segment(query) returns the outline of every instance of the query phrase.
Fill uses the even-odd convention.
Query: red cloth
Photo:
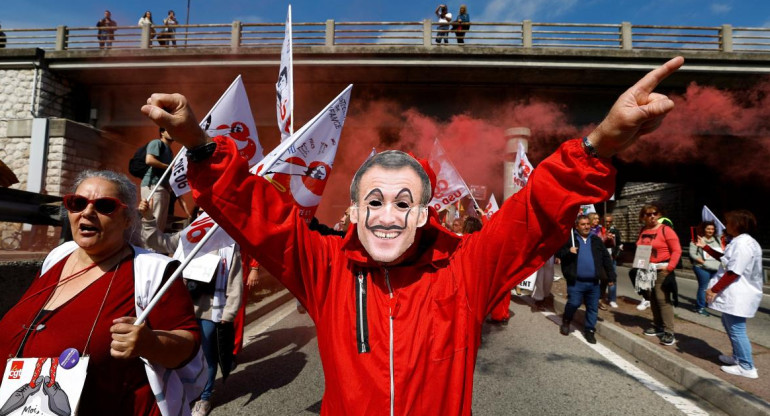
[[[609,160],[587,157],[579,140],[568,141],[535,169],[526,188],[511,197],[480,232],[460,238],[439,225],[433,209],[428,224],[421,228],[404,264],[386,269],[371,259],[357,237],[355,226],[349,229],[346,237],[324,236],[310,231],[294,205],[286,204],[279,191],[262,178],[250,175],[246,164],[231,141],[218,136],[216,152],[207,160],[189,165],[188,176],[196,202],[250,254],[298,298],[316,324],[319,353],[324,367],[325,389],[321,415],[386,415],[391,407],[390,382],[390,329],[392,325],[394,395],[392,402],[395,414],[434,415],[470,415],[474,371],[482,323],[496,302],[515,285],[536,271],[565,241],[580,205],[608,200],[614,189],[614,172]],[[367,283],[366,304],[370,352],[358,353],[355,271],[361,271]]]
[[[716,251],[712,246],[707,245],[703,247],[703,250],[709,254],[711,256],[718,260],[724,255],[724,254],[725,253]]]
[[[252,267],[258,267],[259,263],[254,258],[243,252],[243,249],[241,253],[243,276],[243,290],[242,301],[233,321],[235,332],[235,337],[233,355],[239,354],[243,348],[243,340],[245,320],[245,311],[249,295],[249,289],[246,284]]]
[[[715,293],[719,293],[736,280],[741,276],[731,271],[727,271],[710,290]]]
[[[111,340],[110,328],[114,319],[125,316],[136,316],[134,292],[133,261],[133,256],[121,263],[115,276],[86,353],[91,357],[85,384],[79,407],[78,415],[161,415],[148,382],[143,364],[138,358],[126,360],[112,358],[109,352]],[[31,332],[20,356],[25,357],[58,357],[65,348],[73,347],[82,352],[114,272],[110,271],[86,288],[78,295],[50,313],[39,322],[46,324],[44,330]],[[0,320],[0,353],[9,358],[14,356],[26,331],[22,329],[22,325],[28,326],[46,302],[55,284],[59,279],[67,257],[55,265],[43,276],[35,279],[19,303]],[[181,279],[178,279],[150,313],[146,322],[151,328],[161,330],[183,329],[193,333],[196,340],[196,352],[200,342],[200,336],[190,297]],[[29,296],[48,286],[52,287],[34,296]]]
[[[510,293],[506,293],[500,301],[495,304],[492,309],[490,315],[491,319],[498,321],[506,321],[510,319],[510,313],[509,309],[510,307],[511,297]]]
[[[638,245],[652,245],[652,252],[650,262],[655,263],[668,262],[667,270],[670,272],[674,271],[680,259],[682,252],[679,238],[672,228],[666,225],[661,225],[656,229],[642,229],[636,243]]]

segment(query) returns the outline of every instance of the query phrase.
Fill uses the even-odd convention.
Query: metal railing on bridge
[[[464,47],[601,49],[632,50],[663,50],[729,52],[770,52],[770,28],[734,27],[728,24],[714,27],[636,25],[626,22],[616,24],[538,23],[527,20],[520,22],[471,22],[470,30],[460,31],[429,20],[409,22],[339,22],[328,20],[324,22],[293,23],[293,41],[296,46],[409,46],[440,47],[464,40]],[[110,28],[110,32],[100,32],[98,27],[66,27],[31,29],[4,29],[6,48],[40,48],[48,50],[144,49],[155,48],[229,48],[236,50],[243,48],[280,47],[284,36],[284,23],[244,23],[236,21],[228,24],[206,24],[167,26],[121,26]]]

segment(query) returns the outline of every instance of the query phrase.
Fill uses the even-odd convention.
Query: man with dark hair
[[[188,175],[194,198],[228,234],[275,276],[307,307],[308,314],[316,323],[319,353],[324,367],[325,389],[320,415],[359,415],[388,414],[441,415],[471,415],[474,370],[484,318],[503,296],[508,296],[511,288],[538,269],[563,243],[580,205],[607,200],[613,192],[615,171],[609,158],[655,128],[675,105],[666,96],[652,92],[659,82],[680,67],[684,60],[679,56],[651,72],[621,96],[600,125],[585,138],[567,141],[534,170],[526,188],[512,196],[479,232],[459,238],[440,225],[436,211],[427,205],[431,194],[429,177],[422,165],[401,151],[378,152],[356,174],[351,187],[350,227],[345,237],[323,236],[309,230],[298,209],[264,178],[252,175],[231,140],[220,136],[211,140],[199,126],[185,98],[177,94],[153,94],[141,111],[169,131],[188,150]]]
[[[106,48],[110,49],[114,40],[114,33],[116,29],[117,23],[111,19],[111,13],[109,10],[105,10],[103,18],[98,21],[96,25],[98,29],[97,32],[97,37],[99,41],[99,45],[100,49]]]
[[[152,207],[153,215],[157,222],[158,229],[165,232],[168,215],[168,210],[170,203],[170,190],[167,183],[159,185],[156,191],[151,195],[152,191],[158,183],[163,174],[173,160],[174,155],[170,147],[174,140],[168,133],[165,128],[161,127],[159,131],[160,138],[152,140],[147,146],[145,161],[149,168],[141,182],[141,196],[143,200],[147,200],[152,197],[153,202],[149,205]]]
[[[1,30],[0,31],[0,48],[5,48],[6,46],[6,34]],[[1,24],[0,27],[1,28]]]
[[[567,283],[568,299],[565,308],[560,329],[561,335],[569,335],[570,324],[576,310],[584,303],[586,308],[584,335],[587,342],[595,344],[596,340],[594,335],[598,313],[600,290],[600,273],[602,269],[606,274],[609,285],[614,285],[616,281],[616,276],[610,256],[600,237],[591,233],[592,228],[590,217],[586,215],[579,215],[575,222],[575,228],[567,242],[555,255],[561,260],[562,270]]]

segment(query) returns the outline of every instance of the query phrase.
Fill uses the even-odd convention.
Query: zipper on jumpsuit
[[[393,346],[394,342],[393,323],[393,314],[392,301],[389,307],[389,362],[390,366],[389,370],[390,374],[390,415],[394,416],[394,359]],[[389,277],[389,273],[387,268],[383,268],[385,274],[385,278],[389,293],[389,298],[393,300],[393,292]]]
[[[358,345],[357,347],[359,353],[366,353],[370,352],[370,349],[368,337],[368,328],[366,302],[367,293],[367,288],[366,275],[362,272],[359,271],[357,279],[356,296],[357,329],[358,337],[357,341]]]

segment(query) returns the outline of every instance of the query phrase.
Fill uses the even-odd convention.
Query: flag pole
[[[153,188],[149,195],[147,196],[147,200],[149,200],[163,182],[170,174],[178,159],[181,155],[185,149],[184,150],[184,146],[175,156],[171,162],[166,169],[161,177]]]
[[[144,322],[151,311],[157,303],[178,277],[181,276],[183,271],[196,256],[204,245],[219,228],[219,224],[215,224],[197,244],[193,249],[188,256],[186,256],[182,263],[168,279],[165,284],[161,287],[135,322],[134,325],[140,325]]]

